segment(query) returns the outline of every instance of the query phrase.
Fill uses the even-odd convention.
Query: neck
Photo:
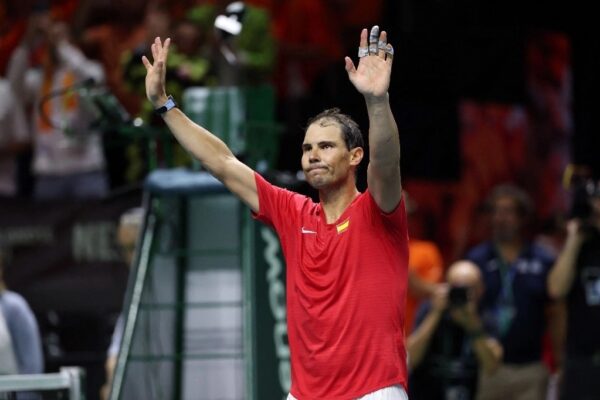
[[[333,223],[341,216],[348,206],[359,194],[359,192],[353,182],[351,186],[349,184],[334,188],[323,189],[319,190],[319,197],[321,205],[325,213],[327,223]]]
[[[522,247],[522,242],[520,238],[514,238],[516,239],[501,241],[496,241],[496,245],[499,252],[502,258],[506,261],[510,263],[514,262],[518,257]]]

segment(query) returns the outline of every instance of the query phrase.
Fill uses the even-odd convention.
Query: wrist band
[[[155,113],[159,115],[161,115],[174,108],[178,106],[177,104],[171,95],[169,95],[166,102],[165,103],[162,107],[155,109]]]

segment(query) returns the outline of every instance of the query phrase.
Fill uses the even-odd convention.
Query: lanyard
[[[514,304],[514,281],[516,276],[517,270],[516,266],[508,264],[502,257],[500,252],[496,250],[498,256],[497,260],[499,265],[500,285],[500,292],[496,304],[496,310],[497,326],[501,337],[506,335],[512,324],[516,312]]]
[[[500,278],[500,290],[499,303],[514,305],[514,289],[513,291],[515,277],[516,277],[517,268],[506,263],[498,253],[499,272]]]

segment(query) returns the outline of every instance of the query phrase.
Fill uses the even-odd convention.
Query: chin
[[[318,190],[326,186],[327,186],[326,182],[320,179],[309,179],[311,180],[307,180],[307,181],[311,187]]]

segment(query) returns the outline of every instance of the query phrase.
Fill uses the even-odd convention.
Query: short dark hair
[[[319,124],[321,126],[327,126],[331,122],[335,122],[339,126],[342,133],[342,137],[349,151],[357,147],[364,148],[364,142],[362,134],[358,125],[349,115],[342,113],[339,108],[330,108],[309,119],[305,131],[311,125],[315,123]]]
[[[531,197],[522,189],[512,184],[502,184],[493,188],[487,200],[487,204],[488,210],[493,211],[496,201],[500,198],[511,198],[515,203],[517,207],[517,211],[522,218],[528,219],[533,217],[534,207]]]

